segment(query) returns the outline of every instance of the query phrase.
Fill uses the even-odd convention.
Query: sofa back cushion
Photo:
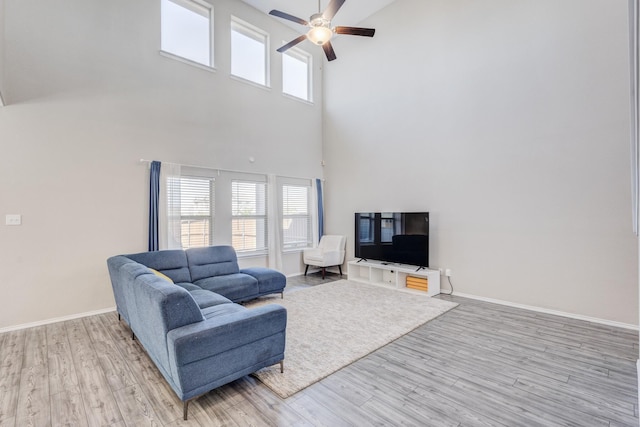
[[[135,262],[124,256],[116,256],[108,258],[107,263],[108,269],[118,312],[125,320],[130,325],[130,320],[127,307],[124,286],[126,282],[121,267],[126,264],[134,264]]]
[[[186,249],[186,254],[191,276],[193,282],[205,278],[238,273],[239,271],[236,252],[232,246],[209,246],[211,247],[193,248]]]
[[[120,267],[118,277],[123,293],[127,308],[127,322],[134,333],[138,333],[137,327],[141,324],[140,314],[135,299],[136,298],[135,289],[136,280],[139,276],[152,274],[149,269],[145,266],[129,259],[130,262],[124,264]]]
[[[156,364],[161,365],[161,369],[169,370],[169,359],[167,347],[167,335],[169,331],[187,325],[203,321],[204,318],[200,309],[188,291],[172,284],[152,273],[137,275],[131,286],[135,304],[133,308],[129,305],[129,311],[132,318],[132,329],[149,354]]]
[[[142,253],[126,255],[127,257],[148,267],[163,273],[174,281],[174,283],[191,282],[191,276],[188,266],[186,254],[183,250],[163,250],[159,251],[145,252]]]

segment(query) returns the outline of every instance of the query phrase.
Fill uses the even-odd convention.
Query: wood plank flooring
[[[112,313],[0,334],[0,426],[334,426],[403,425],[426,426],[638,426],[638,410],[636,363],[638,356],[637,332],[461,298],[440,296],[461,304],[451,311],[291,397],[283,401],[250,375],[213,391],[190,404],[189,421],[182,421],[182,405],[136,340],[132,341],[129,328]],[[324,281],[314,274],[290,279],[287,293],[340,278],[332,274]]]

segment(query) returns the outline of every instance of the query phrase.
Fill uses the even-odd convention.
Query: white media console
[[[427,296],[434,296],[440,293],[440,275],[438,270],[422,269],[418,270],[418,266],[414,266],[378,261],[359,261],[356,260],[348,262],[348,280],[362,282],[415,292],[425,293],[421,291],[416,291],[406,288],[406,280],[407,276],[422,278],[427,278],[428,282],[428,287]]]

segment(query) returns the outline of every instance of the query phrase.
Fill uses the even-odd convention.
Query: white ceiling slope
[[[332,25],[356,26],[363,20],[394,1],[395,0],[346,0],[344,4],[332,21]],[[303,19],[308,20],[311,15],[318,12],[318,0],[242,0],[246,3],[266,13],[273,9],[279,10]],[[302,28],[298,24],[279,18],[273,17],[284,23],[294,28]],[[320,0],[322,11],[327,5],[330,0]]]

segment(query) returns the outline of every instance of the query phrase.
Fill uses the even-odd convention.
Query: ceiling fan
[[[310,27],[309,31],[276,50],[282,53],[306,39],[310,40],[314,44],[321,45],[329,62],[337,58],[330,41],[334,33],[341,34],[373,37],[375,33],[375,29],[355,27],[338,26],[331,29],[331,21],[340,8],[345,2],[345,0],[331,0],[324,12],[320,12],[320,0],[318,0],[318,13],[311,15],[308,21],[294,16],[278,10],[271,10],[268,14],[278,17],[297,23],[304,26]]]

